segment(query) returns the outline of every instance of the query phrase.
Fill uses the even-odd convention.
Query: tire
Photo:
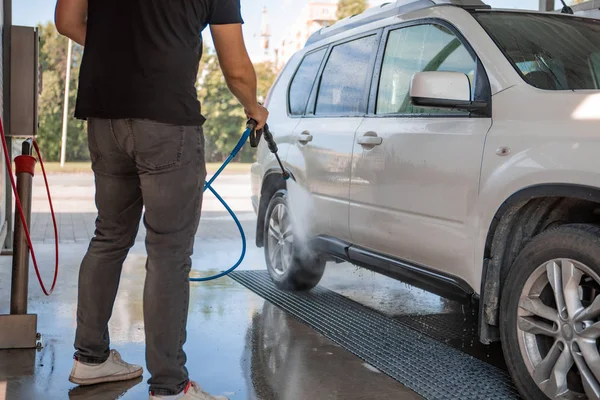
[[[507,274],[502,292],[500,308],[500,332],[507,366],[520,393],[526,400],[542,400],[560,398],[591,398],[591,386],[596,385],[596,391],[600,386],[600,365],[592,360],[599,359],[598,347],[600,331],[596,328],[597,333],[587,328],[598,322],[600,314],[600,300],[590,308],[600,292],[600,228],[588,225],[565,225],[545,232],[534,238],[526,245]]]
[[[264,249],[267,268],[271,278],[278,288],[287,291],[307,291],[315,287],[320,281],[324,273],[325,263],[321,257],[310,249],[305,240],[295,237],[287,202],[287,191],[283,189],[275,193],[271,199],[266,212],[264,224],[264,232],[265,244]],[[279,231],[284,231],[277,241],[275,236]],[[278,247],[281,249],[278,257],[275,253]],[[276,229],[270,231],[271,226]],[[281,225],[285,229],[280,229]]]

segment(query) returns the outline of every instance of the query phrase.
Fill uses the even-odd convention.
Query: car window
[[[366,113],[366,100],[370,85],[370,79],[377,50],[378,36],[374,35],[334,46],[323,72],[316,104],[315,115],[353,115]]]
[[[594,75],[595,80],[596,84],[596,87],[600,87],[600,53],[595,53],[591,55],[590,64],[590,68]]]
[[[466,74],[469,78],[473,87],[476,65],[475,60],[460,40],[447,28],[437,25],[428,24],[397,29],[390,32],[388,39],[384,56],[378,92],[376,113],[381,115],[392,114],[423,114],[461,112],[444,109],[426,108],[413,106],[409,95],[411,79],[417,72],[432,71],[459,72]]]
[[[545,87],[547,81],[543,83],[539,83],[539,77],[547,75],[548,71],[546,62],[540,62],[541,58],[540,60],[520,61],[516,63],[517,68],[521,71],[526,80],[533,82],[535,86]],[[562,86],[568,85],[567,80],[565,67],[564,63],[557,60],[553,60],[553,79]]]
[[[600,63],[597,55],[600,53],[600,21],[589,18],[582,18],[557,14],[537,14],[496,11],[494,12],[477,12],[473,14],[528,84],[544,90],[587,90],[600,89]]]
[[[302,61],[291,83],[289,91],[289,101],[290,113],[293,115],[303,115],[306,109],[307,103],[313,84],[326,51],[326,49],[323,49],[306,55]]]

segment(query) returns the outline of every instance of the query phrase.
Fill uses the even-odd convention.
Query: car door
[[[466,279],[473,256],[472,244],[474,239],[468,225],[470,212],[477,197],[482,156],[486,135],[492,125],[489,115],[471,115],[467,112],[445,109],[421,108],[411,105],[409,93],[411,78],[415,73],[423,71],[449,71],[466,73],[472,83],[474,97],[489,92],[489,82],[473,51],[453,27],[442,22],[427,22],[388,28],[384,34],[386,42],[379,55],[380,77],[375,77],[370,112],[358,129],[355,142],[350,195],[350,224],[353,243],[371,250],[422,266],[426,266]]]
[[[373,32],[330,45],[325,62],[318,77],[308,104],[306,115],[302,118],[295,131],[296,143],[288,154],[288,163],[294,166],[294,177],[297,185],[290,185],[289,195],[292,212],[296,214],[296,226],[303,222],[303,227],[311,236],[322,235],[333,236],[347,241],[350,237],[348,218],[348,212],[352,151],[355,133],[366,114],[371,80],[380,38],[380,32]],[[290,86],[290,95],[294,94],[296,83],[295,79]]]

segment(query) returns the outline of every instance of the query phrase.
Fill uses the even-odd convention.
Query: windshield
[[[479,12],[473,14],[528,83],[538,88],[548,90],[579,90],[600,88],[600,20],[559,15],[506,12]]]

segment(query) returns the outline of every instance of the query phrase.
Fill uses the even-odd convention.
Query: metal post
[[[3,36],[2,40],[3,60],[2,68],[4,85],[2,94],[3,98],[2,105],[2,110],[4,126],[6,133],[10,134],[10,107],[11,103],[10,99],[11,85],[10,86],[11,78],[10,72],[11,66],[11,62],[10,58],[11,52],[12,12],[12,0],[4,0],[3,19]],[[12,222],[12,200],[13,202],[12,189],[6,168],[5,171],[5,216],[7,227],[7,233],[6,240],[3,247],[11,250],[13,237],[12,236],[13,229]],[[12,160],[11,148],[12,144],[11,136],[6,136],[9,152],[6,156],[10,160]],[[4,221],[0,221],[0,224],[4,224]]]
[[[18,213],[15,213],[14,253],[13,258],[11,293],[10,315],[0,315],[0,349],[19,349],[36,348],[40,337],[37,332],[37,315],[27,314],[27,308],[29,264],[29,249],[22,222]],[[28,139],[23,144],[23,154],[15,160],[17,172],[17,192],[20,199],[27,224],[29,225],[30,221],[32,193],[32,183],[36,160],[31,157],[32,147],[32,139]]]
[[[539,10],[542,11],[554,11],[555,9],[555,0],[539,0]]]
[[[61,167],[64,167],[66,156],[67,133],[68,121],[69,102],[70,80],[71,73],[72,51],[72,43],[71,39],[68,39],[68,50],[66,71],[65,90],[64,100],[63,119],[62,137],[61,152],[61,158],[60,163]]]
[[[18,315],[27,314],[27,307],[29,267],[29,248],[22,222],[19,214],[15,211],[14,228],[15,226],[14,239],[14,247],[12,269],[11,302],[10,313]],[[19,172],[16,177],[17,179],[17,188],[27,225],[30,226],[31,214],[32,190],[33,176],[27,172]],[[28,139],[23,144],[22,155],[32,156],[32,140]]]

